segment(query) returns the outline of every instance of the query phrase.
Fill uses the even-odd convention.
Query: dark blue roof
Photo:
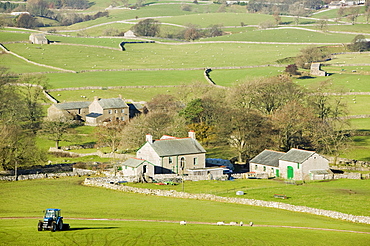
[[[85,116],[87,117],[98,118],[98,117],[102,115],[103,114],[97,113],[90,113]]]

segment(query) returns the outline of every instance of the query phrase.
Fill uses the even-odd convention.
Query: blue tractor
[[[61,217],[61,210],[59,209],[47,208],[49,209],[46,209],[44,218],[43,220],[39,220],[38,227],[38,231],[46,230],[50,230],[53,232],[55,232],[57,230],[61,231],[64,230],[68,230],[69,228],[69,224],[64,224],[63,221],[63,217]]]

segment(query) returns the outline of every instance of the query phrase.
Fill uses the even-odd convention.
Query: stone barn
[[[329,168],[329,160],[315,152],[297,149],[290,149],[287,153],[268,150],[263,151],[250,161],[250,172],[253,172],[257,174],[263,174],[268,177],[279,177],[290,180],[314,180],[331,179],[333,176]]]
[[[33,33],[29,36],[29,40],[30,40],[32,44],[48,44],[49,42],[47,38],[46,40],[45,34],[39,33]]]

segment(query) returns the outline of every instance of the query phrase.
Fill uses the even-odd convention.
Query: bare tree
[[[125,129],[125,127],[126,123],[118,120],[114,120],[112,121],[107,123],[107,124],[99,126],[96,129],[96,135],[98,139],[98,146],[103,147],[107,146],[111,148],[111,153],[115,153],[117,150],[122,139],[122,134]]]

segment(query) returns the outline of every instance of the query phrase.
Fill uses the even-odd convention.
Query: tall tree
[[[58,149],[60,148],[59,143],[67,138],[65,138],[65,137],[72,125],[72,121],[66,118],[62,117],[57,120],[53,120],[45,121],[43,124],[42,129],[42,133],[49,139],[53,141],[55,141],[55,148]]]
[[[220,129],[222,135],[236,151],[238,156],[238,162],[242,163],[253,156],[258,153],[265,148],[268,147],[271,142],[269,138],[269,134],[271,129],[271,125],[267,117],[266,117],[257,111],[252,109],[235,108],[230,110],[228,116],[229,120],[228,124],[224,124]]]
[[[98,142],[99,146],[103,147],[107,146],[111,148],[111,153],[115,153],[117,150],[122,139],[122,134],[124,130],[125,132],[125,127],[126,123],[121,121],[115,120],[112,121],[107,123],[107,124],[99,126],[96,129],[96,134],[98,138]]]

